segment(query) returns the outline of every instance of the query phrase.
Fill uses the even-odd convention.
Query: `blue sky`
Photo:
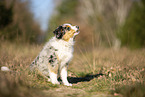
[[[48,26],[48,22],[53,12],[55,6],[54,1],[55,0],[31,0],[30,9],[31,11],[34,15],[34,19],[40,24],[41,30],[45,32],[47,30]]]

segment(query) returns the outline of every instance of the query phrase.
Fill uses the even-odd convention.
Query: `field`
[[[12,70],[9,72],[4,72],[0,71],[0,97],[55,97],[59,96],[60,97],[82,97],[80,96],[89,97],[114,97],[112,96],[121,97],[145,97],[145,49],[132,50],[132,51],[126,48],[122,48],[116,51],[111,48],[100,48],[92,47],[92,49],[80,49],[80,47],[75,47],[74,57],[72,61],[69,66],[68,75],[68,79],[73,85],[72,87],[68,87],[63,85],[54,85],[49,82],[38,72],[29,72],[29,66],[33,60],[39,53],[43,46],[41,45],[20,44],[7,42],[0,43],[0,66],[7,66]]]

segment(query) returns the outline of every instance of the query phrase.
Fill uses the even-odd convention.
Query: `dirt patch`
[[[80,89],[74,89],[70,87],[64,87],[66,86],[54,89],[46,90],[43,91],[46,95],[56,97],[60,96],[58,97],[64,97],[69,96],[74,97],[79,96],[77,97],[86,96],[86,92],[84,90]]]

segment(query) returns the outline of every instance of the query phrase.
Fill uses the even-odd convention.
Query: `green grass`
[[[43,77],[40,73],[36,71],[37,72],[30,73],[29,69],[29,65],[41,50],[42,46],[25,44],[27,45],[16,44],[12,43],[5,42],[2,44],[0,44],[0,66],[7,66],[14,72],[4,72],[0,71],[0,96],[5,97],[5,96],[10,97],[28,97],[32,97],[59,96],[66,96],[70,97],[83,96],[87,97],[94,96],[104,97],[111,96],[115,96],[138,97],[142,97],[145,95],[144,91],[145,79],[145,51],[144,49],[140,50],[131,51],[125,48],[122,48],[118,51],[114,51],[111,49],[101,49],[97,48],[83,52],[82,51],[74,53],[74,57],[72,61],[69,66],[68,75],[69,75],[68,79],[73,82],[73,86],[69,87],[62,85],[54,85],[47,81],[47,79]]]

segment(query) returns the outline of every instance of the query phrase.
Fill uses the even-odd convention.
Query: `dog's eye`
[[[72,29],[69,27],[66,29],[69,31]]]

